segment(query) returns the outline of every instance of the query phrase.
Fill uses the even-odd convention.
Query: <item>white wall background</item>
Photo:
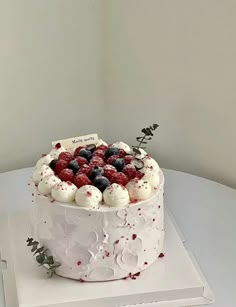
[[[96,131],[110,141],[121,139],[133,144],[141,128],[155,122],[160,123],[160,129],[148,147],[150,152],[156,157],[162,167],[172,168],[203,176],[236,187],[236,156],[235,133],[236,95],[235,87],[236,81],[236,2],[232,0],[164,0],[77,0],[23,1],[0,0],[0,101],[1,105],[0,120],[0,137],[1,141],[0,160],[1,171],[33,165],[40,152],[47,151],[51,140]]]
[[[16,0],[0,0],[0,103],[1,107],[0,116],[0,170],[3,171],[33,165],[41,153],[48,151],[52,140],[90,133],[97,130],[102,136],[104,131],[103,118],[103,105],[104,99],[102,82],[103,40],[103,11],[102,0],[52,0],[48,1]]]
[[[140,128],[155,122],[160,123],[160,129],[149,146],[150,152],[156,156],[161,166],[200,175],[236,187],[236,120],[236,4],[236,0],[167,0],[163,1],[153,0],[107,0],[107,7],[108,25],[106,33],[108,45],[108,59],[106,69],[106,93],[110,113],[109,120],[109,136],[112,140],[123,139],[130,143],[134,141]]]

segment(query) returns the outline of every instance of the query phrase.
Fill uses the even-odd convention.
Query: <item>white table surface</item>
[[[170,170],[164,170],[165,180],[165,203],[169,208],[174,216],[179,227],[184,235],[186,241],[185,245],[194,254],[216,297],[216,302],[210,306],[217,307],[236,307],[236,200],[236,190],[202,178],[179,172]],[[0,174],[0,209],[6,208],[11,212],[21,211],[27,208],[31,205],[31,194],[28,183],[33,168],[27,168],[10,172]],[[3,291],[1,277],[0,280],[0,307],[4,307]]]

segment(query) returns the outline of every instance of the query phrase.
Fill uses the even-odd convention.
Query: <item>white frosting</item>
[[[153,157],[147,156],[143,158],[144,168],[139,171],[144,172],[146,171],[142,171],[146,168],[149,168],[153,170],[153,171],[157,171],[157,173],[160,169],[160,168],[157,162],[152,158]]]
[[[61,148],[56,149],[58,148],[53,148],[49,153],[49,154],[52,158],[53,159],[57,159],[60,153],[67,151],[64,147],[59,147]]]
[[[40,167],[35,169],[32,176],[32,181],[36,184],[38,184],[42,178],[43,179],[46,176],[54,175],[54,173],[52,169],[48,166],[44,164]]]
[[[71,202],[75,200],[75,196],[76,194],[77,188],[74,184],[62,181],[54,186],[51,191],[51,194],[52,198],[60,202]]]
[[[97,142],[96,147],[100,146],[101,145],[109,146],[108,145],[105,141],[104,141],[101,139],[99,139],[98,144]]]
[[[100,203],[102,200],[102,194],[100,190],[94,186],[90,185],[85,185],[78,189],[75,196],[75,200],[77,205],[82,207],[93,208],[93,209],[98,208]]]
[[[112,146],[113,147],[115,147],[119,149],[123,149],[125,152],[129,154],[130,152],[131,154],[131,149],[129,145],[123,142],[115,142],[117,143],[113,143]]]
[[[145,200],[149,198],[151,194],[152,190],[150,184],[142,179],[138,180],[139,179],[133,179],[126,185],[131,201],[134,200]]]
[[[41,168],[41,166],[45,164],[45,165],[49,165],[49,163],[54,159],[48,154],[39,159],[36,165],[36,168]]]
[[[141,148],[139,148],[140,154],[135,154],[135,157],[138,159],[142,159],[146,156],[148,155],[146,151]]]
[[[52,176],[47,176],[45,177],[39,182],[38,187],[39,192],[43,194],[44,195],[48,195],[50,194],[53,187],[57,184],[61,182],[61,181],[57,176],[51,175]]]
[[[160,184],[160,176],[159,172],[155,171],[151,170],[153,169],[147,168],[146,169],[144,175],[142,178],[142,180],[144,180],[148,182],[150,184],[151,188],[157,189]]]
[[[104,192],[103,193],[103,197],[105,204],[109,205],[107,206],[119,207],[123,207],[128,205],[129,203],[129,194],[126,188],[116,183],[113,183],[113,184],[106,188]]]
[[[35,193],[35,201],[32,205],[31,219],[32,237],[40,242],[40,245],[44,246],[49,249],[55,260],[60,262],[61,266],[56,269],[56,273],[61,276],[79,280],[80,278],[86,281],[101,281],[118,279],[126,277],[130,274],[134,274],[148,268],[158,257],[162,251],[163,245],[164,233],[163,228],[164,224],[163,205],[163,185],[164,181],[161,173],[161,181],[160,188],[147,200],[132,204],[124,208],[109,208],[105,206],[100,206],[99,209],[91,210],[77,206],[70,205],[59,203],[55,201],[52,205],[46,197]]]

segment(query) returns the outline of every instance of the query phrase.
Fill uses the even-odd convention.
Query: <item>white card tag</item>
[[[89,134],[91,135],[80,136],[62,140],[54,141],[53,140],[52,145],[54,148],[56,144],[60,142],[61,146],[67,149],[75,148],[76,147],[88,145],[93,144],[97,144],[99,139],[97,134]]]

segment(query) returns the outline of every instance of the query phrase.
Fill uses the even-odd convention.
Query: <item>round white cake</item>
[[[162,251],[164,236],[164,225],[163,204],[164,182],[163,174],[156,161],[142,150],[137,158],[128,145],[121,142],[108,146],[100,141],[96,146],[72,149],[68,150],[57,144],[53,150],[38,161],[32,177],[32,184],[34,200],[31,210],[31,218],[32,236],[40,242],[60,265],[56,270],[57,274],[64,277],[85,281],[105,281],[119,279],[134,275],[149,267],[158,257]],[[88,159],[86,154],[90,155]]]

